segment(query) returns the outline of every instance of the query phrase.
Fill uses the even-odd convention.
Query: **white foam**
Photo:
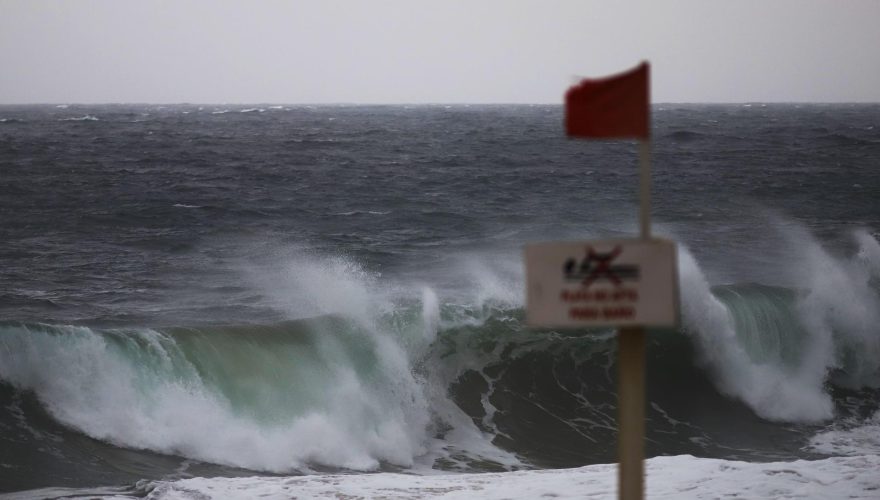
[[[856,230],[853,235],[858,247],[858,251],[856,255],[856,265],[863,267],[868,272],[875,277],[880,277],[880,244],[874,236],[865,230]]]
[[[424,334],[423,338],[426,346],[431,344],[436,338],[438,331],[440,320],[440,307],[439,300],[435,292],[428,286],[422,287],[422,315]]]
[[[787,235],[794,250],[792,271],[797,284],[808,292],[799,305],[799,316],[809,334],[803,361],[804,369],[812,368],[813,383],[822,384],[829,369],[840,368],[836,382],[855,387],[880,387],[880,302],[880,298],[871,281],[880,277],[880,244],[865,231],[857,231],[853,236],[858,249],[854,258],[834,257],[803,229],[789,226]]]
[[[339,216],[368,215],[387,215],[391,213],[391,211],[368,211],[354,210],[356,211],[350,211],[337,213],[333,214]]]
[[[471,304],[479,308],[492,307],[513,308],[522,307],[525,303],[524,288],[524,271],[521,254],[518,252],[514,254],[486,253],[475,253],[459,257],[450,272],[463,282],[468,283],[469,296],[464,298]]]
[[[373,326],[378,314],[390,308],[379,280],[381,274],[364,269],[360,264],[344,255],[324,256],[298,252],[286,253],[281,251],[271,258],[267,267],[248,271],[254,286],[263,290],[265,294],[273,298],[274,305],[282,309],[291,319],[333,314],[341,315],[357,321],[364,326]]]
[[[200,378],[197,370],[175,351],[175,343],[155,331],[123,332],[121,337],[140,337],[139,363],[133,363],[120,349],[87,328],[67,327],[58,334],[10,326],[0,337],[0,378],[20,388],[33,391],[55,419],[90,436],[128,448],[147,449],[222,464],[276,472],[307,470],[310,463],[372,471],[383,461],[405,467],[413,466],[415,457],[426,454],[428,412],[411,374],[393,347],[383,343],[377,349],[382,372],[389,383],[378,388],[365,380],[343,359],[331,362],[340,355],[329,336],[321,353],[320,403],[297,414],[289,414],[273,424],[236,411],[225,397]],[[315,383],[310,380],[297,380],[290,383]]]
[[[690,253],[682,246],[679,253],[680,284],[682,316],[685,328],[696,340],[702,362],[709,367],[716,376],[719,389],[726,394],[736,397],[747,403],[757,413],[767,419],[790,421],[819,421],[833,417],[833,405],[830,397],[824,390],[824,368],[815,369],[807,365],[799,372],[791,372],[777,365],[758,363],[752,360],[743,348],[736,334],[733,319],[725,305],[712,294],[705,276]]]
[[[810,439],[807,449],[829,455],[837,455],[852,456],[870,454],[880,454],[880,410],[871,418],[853,425],[846,422],[837,425],[843,428],[833,428],[819,433]]]
[[[99,333],[86,328],[62,327],[29,330],[22,326],[5,327],[0,338],[0,379],[34,393],[56,420],[95,438],[129,448],[151,450],[222,464],[276,472],[304,471],[314,464],[373,471],[382,462],[424,470],[431,469],[435,460],[470,457],[512,466],[521,465],[515,457],[491,444],[492,437],[480,431],[469,417],[448,398],[449,380],[435,369],[427,356],[440,324],[440,302],[432,288],[421,286],[421,309],[403,308],[404,314],[421,314],[396,324],[386,312],[400,306],[390,302],[392,287],[378,283],[379,276],[344,256],[326,257],[297,252],[270,257],[272,265],[250,275],[254,285],[272,296],[291,319],[330,315],[345,318],[344,332],[319,330],[336,322],[312,322],[314,345],[299,359],[295,348],[283,354],[294,356],[278,376],[291,380],[291,389],[275,398],[283,401],[242,408],[227,398],[229,382],[218,383],[192,363],[213,346],[209,337],[195,351],[183,353],[174,338],[149,329]],[[247,381],[237,382],[242,390],[262,392],[270,402],[280,387],[258,377],[259,386],[247,388]],[[242,352],[247,363],[269,352]],[[361,353],[370,360],[368,368],[355,358]],[[218,356],[233,346],[220,343]],[[212,362],[230,362],[207,353]],[[248,350],[246,340],[238,347]]]
[[[453,462],[452,455],[489,460],[511,467],[521,465],[517,458],[491,444],[492,437],[479,430],[465,413],[449,399],[448,392],[450,372],[427,359],[429,349],[441,326],[439,297],[431,287],[424,285],[402,285],[380,280],[380,273],[369,271],[345,255],[321,256],[295,250],[270,257],[268,269],[251,273],[253,282],[293,318],[323,315],[340,315],[354,321],[370,334],[382,358],[382,366],[399,385],[388,390],[398,395],[399,408],[405,409],[407,433],[424,447],[413,451],[411,465],[421,470],[428,470],[438,458]],[[401,325],[388,324],[388,314],[400,308],[399,300],[412,300],[413,296],[421,298],[421,321],[403,321]],[[443,429],[441,439],[435,438],[438,427]]]
[[[617,466],[603,464],[579,468],[495,473],[421,476],[389,473],[352,475],[333,475],[275,478],[194,478],[171,482],[158,482],[147,498],[155,500],[168,500],[200,498],[246,499],[257,498],[274,499],[307,498],[316,499],[361,498],[512,499],[555,498],[559,499],[616,498]],[[646,461],[646,499],[783,498],[827,499],[836,498],[877,498],[880,490],[880,457],[873,455],[854,457],[837,457],[824,460],[765,463],[752,463],[682,456],[658,457]]]
[[[91,115],[85,115],[81,117],[73,117],[58,119],[58,121],[96,121],[100,120],[96,117]]]
[[[715,373],[720,391],[745,401],[758,415],[768,419],[801,422],[816,422],[833,418],[833,403],[825,388],[830,373],[834,370],[835,382],[854,387],[880,387],[880,304],[880,298],[872,283],[880,277],[880,243],[866,231],[858,231],[853,234],[858,250],[854,257],[832,255],[804,229],[790,223],[778,224],[790,247],[788,259],[784,264],[796,289],[807,292],[797,300],[796,315],[804,335],[796,340],[799,350],[797,364],[789,367],[752,360],[743,348],[735,330],[733,319],[724,304],[714,297],[702,270],[686,248],[681,249],[679,262],[682,300],[682,316],[686,329],[696,339],[702,361]]]

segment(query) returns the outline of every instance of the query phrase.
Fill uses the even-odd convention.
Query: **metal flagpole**
[[[618,410],[619,425],[618,448],[619,461],[618,490],[620,500],[640,500],[644,498],[644,476],[645,410],[646,399],[645,380],[646,348],[645,328],[641,327],[620,328],[618,336],[619,349],[618,358]],[[640,236],[643,241],[651,239],[650,222],[650,191],[651,183],[650,160],[650,140],[640,140],[639,145],[639,160]]]

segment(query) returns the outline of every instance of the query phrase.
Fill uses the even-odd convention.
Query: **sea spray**
[[[825,385],[831,375],[836,383],[854,388],[879,386],[880,378],[880,303],[876,285],[880,267],[880,244],[864,230],[853,234],[858,249],[853,257],[834,257],[802,228],[788,224],[783,228],[792,248],[789,266],[796,288],[790,291],[759,285],[743,285],[710,289],[697,263],[685,248],[680,258],[683,318],[686,328],[698,342],[703,362],[716,374],[721,390],[748,403],[756,413],[766,418],[790,421],[813,422],[832,418],[833,408]]]
[[[824,392],[822,383],[809,378],[795,376],[786,368],[777,364],[755,362],[749,355],[737,331],[730,310],[713,294],[698,264],[686,248],[681,248],[679,259],[682,316],[685,329],[694,337],[698,346],[702,361],[716,375],[720,390],[745,402],[758,414],[769,419],[792,421],[818,421],[830,418],[834,412],[830,396]]]
[[[387,377],[383,391],[395,395],[395,399],[385,402],[390,413],[399,412],[400,431],[410,436],[412,443],[419,443],[419,449],[411,449],[410,466],[429,467],[437,460],[449,466],[465,469],[472,460],[487,460],[506,469],[520,464],[516,458],[491,444],[492,436],[481,432],[471,420],[449,397],[450,373],[443,368],[444,362],[435,358],[432,348],[439,331],[447,326],[448,315],[433,288],[427,285],[404,284],[381,280],[378,272],[368,271],[359,263],[343,255],[322,256],[295,250],[281,253],[268,264],[283,269],[282,273],[257,274],[262,278],[256,282],[266,294],[274,296],[291,317],[327,314],[348,318],[358,324],[363,338],[375,345],[376,364]],[[328,338],[333,338],[332,332],[324,332]]]
[[[424,286],[421,292],[422,312],[422,321],[424,333],[423,337],[424,341],[424,349],[431,345],[436,338],[440,320],[440,307],[439,300],[435,292],[429,286]]]
[[[258,475],[261,468],[328,472],[345,464],[382,469],[477,471],[609,464],[616,460],[616,337],[613,331],[541,331],[524,326],[521,249],[523,242],[634,234],[633,169],[612,168],[632,160],[631,147],[574,144],[559,135],[560,106],[303,106],[263,113],[237,113],[253,104],[225,108],[188,106],[19,106],[0,109],[5,136],[2,212],[15,215],[2,224],[0,310],[0,492],[50,486],[129,485],[180,476]],[[730,482],[735,492],[750,481],[770,491],[778,485],[766,477],[791,478],[791,460],[827,458],[822,453],[855,453],[870,478],[879,390],[870,388],[877,358],[867,324],[837,315],[848,310],[870,320],[878,278],[878,105],[663,106],[655,116],[658,137],[695,139],[657,141],[656,220],[693,251],[705,282],[687,329],[650,332],[648,339],[647,454],[710,457],[677,461],[668,470],[692,467],[696,479],[732,466],[743,471]],[[778,375],[803,382],[806,395],[827,394],[833,401],[833,418],[816,424],[765,418],[762,401],[739,396],[764,383],[785,402],[798,387]],[[803,472],[828,483],[856,485],[849,472],[820,459]],[[809,229],[808,238],[786,239],[765,215],[775,209]],[[710,364],[702,346],[732,327],[739,357],[718,346]],[[825,432],[850,432],[827,447],[809,447],[810,438]],[[699,316],[712,310],[711,297],[726,311],[717,330]],[[814,295],[812,280],[851,288]],[[745,469],[731,460],[786,463]],[[724,373],[746,386],[722,392]],[[197,491],[216,495],[218,483],[206,478]],[[812,238],[826,256],[805,258]],[[770,377],[737,376],[757,365]],[[864,226],[854,246],[842,232]],[[694,480],[669,493],[693,494]],[[239,494],[252,497],[255,480],[244,485]],[[194,494],[190,483],[168,496]],[[319,474],[313,482],[340,493]],[[248,471],[205,461],[246,464]],[[57,121],[89,115],[99,121]],[[349,475],[357,483],[374,475]]]
[[[353,356],[364,355],[345,346],[345,335],[334,337],[327,330],[340,328],[338,320],[322,326],[311,324],[286,324],[269,331],[251,332],[218,329],[207,333],[182,329],[169,335],[147,330],[102,331],[69,327],[3,327],[0,377],[18,388],[33,391],[56,420],[89,435],[121,446],[181,455],[215,463],[280,472],[308,469],[310,464],[365,470],[377,468],[381,461],[411,467],[414,458],[424,453],[426,409],[418,394],[408,389],[412,381],[395,369],[392,355],[380,351],[389,345],[376,343],[371,354],[378,361],[367,371]],[[146,337],[163,337],[158,350],[145,341],[135,350],[118,349],[118,343]]]
[[[348,257],[297,252],[275,262],[277,271],[252,282],[292,319],[278,323],[145,329],[100,329],[58,325],[6,324],[1,338],[0,375],[4,382],[36,395],[54,419],[81,433],[128,448],[146,449],[221,464],[278,472],[306,471],[318,466],[370,470],[386,466],[464,470],[505,470],[538,464],[571,464],[569,454],[597,460],[613,459],[615,342],[611,332],[544,332],[525,329],[519,287],[515,260],[466,258],[458,261],[472,281],[469,300],[442,297],[430,284],[413,285],[385,279]],[[672,368],[686,371],[672,386],[657,386],[649,415],[667,448],[693,453],[726,448],[729,444],[714,445],[717,423],[690,412],[693,404],[714,405],[719,415],[739,413],[738,403],[720,397],[693,364],[707,367],[718,390],[742,402],[764,419],[786,422],[817,422],[834,414],[825,378],[828,368],[805,366],[810,340],[800,303],[810,297],[807,289],[744,284],[710,287],[694,257],[682,248],[680,264],[684,331],[652,333],[653,356],[649,363],[665,368],[651,377],[656,382]],[[852,266],[868,269],[875,239],[861,246]],[[695,403],[678,407],[676,393],[688,393]],[[871,285],[857,293],[870,303]],[[690,342],[700,357],[690,357]]]
[[[876,284],[880,274],[880,253],[877,241],[864,231],[856,231],[852,236],[857,248],[854,256],[834,257],[801,227],[788,227],[787,232],[793,252],[795,283],[808,291],[798,305],[798,315],[810,336],[805,341],[806,350],[802,366],[804,375],[811,376],[816,384],[824,383],[828,373],[833,371],[835,383],[853,388],[866,387],[880,387],[880,297]]]
[[[521,257],[518,253],[514,258],[498,258],[498,256],[472,255],[464,261],[463,267],[470,282],[470,289],[474,291],[473,303],[481,307],[499,307],[507,309],[524,306],[524,272]]]
[[[378,284],[378,274],[368,272],[357,263],[342,256],[321,257],[297,255],[280,263],[283,272],[270,282],[268,290],[273,293],[282,293],[281,302],[297,308],[289,311],[292,316],[320,314],[332,314],[357,323],[359,341],[369,343],[375,356],[374,372],[381,375],[370,381],[374,384],[371,390],[354,391],[349,397],[355,404],[348,408],[344,405],[334,411],[348,414],[356,420],[365,422],[367,427],[356,430],[362,435],[345,437],[356,442],[364,438],[371,440],[371,450],[378,451],[368,468],[374,468],[383,460],[399,465],[412,466],[415,457],[425,454],[431,425],[429,402],[425,398],[422,381],[412,368],[411,353],[407,352],[405,345],[429,343],[433,335],[431,319],[424,319],[425,329],[420,332],[403,331],[404,339],[388,330],[391,325],[382,320],[382,313],[395,310]],[[320,337],[322,342],[337,341],[336,331],[324,331]],[[350,365],[347,359],[331,360],[332,364],[342,369]],[[358,408],[368,409],[367,414],[357,415]],[[351,466],[337,461],[329,465]],[[427,293],[424,299],[429,302],[432,297]],[[423,308],[427,311],[433,306],[429,303]]]
[[[828,429],[818,433],[809,439],[807,449],[829,455],[857,456],[862,455],[871,455],[880,456],[880,410],[868,418],[863,420],[862,419],[837,422]]]
[[[858,264],[875,280],[880,280],[880,244],[874,235],[863,229],[853,231],[853,237],[859,247],[856,256]]]

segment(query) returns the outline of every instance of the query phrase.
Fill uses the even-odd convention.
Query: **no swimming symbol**
[[[555,328],[564,327],[622,326],[675,327],[678,323],[678,299],[676,253],[675,242],[663,239],[613,239],[605,240],[533,243],[525,247],[527,302],[527,321],[530,326]]]
[[[596,282],[604,279],[619,287],[625,281],[639,281],[639,267],[635,265],[620,264],[612,265],[613,261],[622,253],[621,245],[616,245],[611,251],[603,253],[598,252],[591,246],[586,246],[585,257],[578,263],[575,258],[570,258],[565,261],[563,269],[566,281],[580,281],[585,288]]]

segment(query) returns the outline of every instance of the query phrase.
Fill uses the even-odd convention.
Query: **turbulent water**
[[[176,478],[388,471],[434,474],[439,471],[490,472],[571,467],[614,462],[616,441],[616,341],[612,331],[532,331],[524,327],[522,249],[524,242],[634,235],[637,226],[635,144],[565,140],[559,106],[69,106],[0,106],[0,492],[56,487],[120,487],[127,495],[157,494],[157,485]],[[880,455],[880,105],[764,105],[728,106],[662,105],[653,107],[655,232],[678,240],[682,328],[650,332],[648,353],[648,456],[677,455],[758,462]]]

